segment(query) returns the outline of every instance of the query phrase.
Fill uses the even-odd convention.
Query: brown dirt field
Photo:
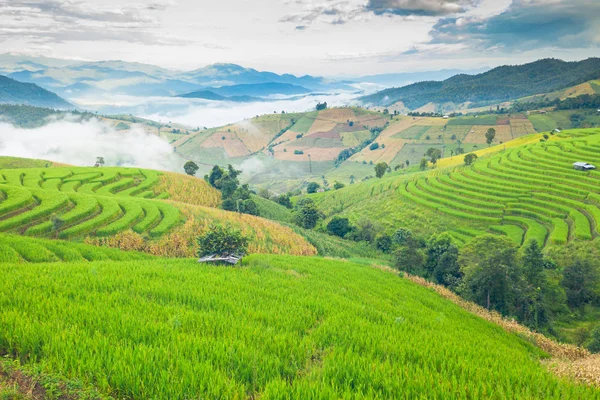
[[[510,120],[507,116],[506,118],[498,118],[497,121],[497,125],[508,125],[510,124]]]
[[[207,148],[216,148],[220,147],[224,149],[229,157],[241,157],[250,154],[250,152],[244,144],[237,136],[234,132],[228,132],[216,132],[207,139],[202,145],[202,147]],[[225,140],[221,139],[225,136]]]
[[[349,132],[364,131],[364,127],[360,124],[356,123],[352,126],[349,126],[348,123],[339,123],[331,130],[332,132],[343,133]]]
[[[379,114],[368,114],[359,117],[355,119],[355,125],[372,127],[381,126],[390,121],[389,117],[385,117]]]
[[[327,109],[320,112],[317,119],[332,121],[338,123],[344,123],[350,120],[356,120],[356,115],[352,109],[344,108],[336,108],[332,109]]]
[[[311,127],[307,133],[309,135],[319,132],[327,132],[335,128],[337,124],[337,122],[326,120],[319,118],[317,118],[313,123]]]
[[[475,125],[471,129],[463,141],[463,143],[483,144],[487,144],[486,141],[485,134],[491,126]],[[493,127],[496,131],[496,136],[493,143],[498,144],[501,140],[504,144],[508,141],[512,140],[511,127],[507,125],[498,125]]]
[[[327,138],[340,139],[340,134],[336,132],[332,131],[327,131],[329,132],[318,132],[313,134],[305,135],[305,137],[318,138]]]
[[[439,118],[427,117],[418,117],[415,121],[415,125],[436,126],[443,126],[447,124],[448,123],[448,119]]]
[[[359,153],[354,155],[349,159],[352,161],[357,161],[359,162],[366,161],[368,162],[373,161],[373,163],[383,162],[390,163],[402,149],[405,144],[410,141],[403,139],[390,139],[387,141],[385,141],[385,148],[380,148],[376,150],[370,150],[368,147],[364,149]],[[381,144],[383,142],[377,141]]]
[[[532,123],[527,119],[510,119],[510,126],[513,138],[515,138],[536,132]]]
[[[275,141],[276,142],[292,142],[298,139],[295,137],[301,133],[299,132],[295,132],[291,130],[289,130],[286,132]]]
[[[293,161],[299,161],[308,162],[308,155],[310,154],[312,161],[330,161],[336,159],[340,152],[345,149],[344,147],[338,148],[307,148],[282,145],[275,148],[275,158],[280,160]],[[300,150],[304,151],[304,154],[298,155],[294,154],[294,150]],[[287,152],[282,151],[286,147]]]
[[[379,138],[384,140],[398,133],[407,129],[411,126],[415,124],[416,120],[417,119],[413,120],[412,117],[402,117],[400,120],[392,122],[381,134]]]
[[[436,104],[430,102],[419,108],[414,111],[418,112],[422,112],[431,113],[436,111]]]

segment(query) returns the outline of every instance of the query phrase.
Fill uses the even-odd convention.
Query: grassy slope
[[[448,230],[455,231],[462,241],[487,230],[507,234],[520,243],[526,230],[525,240],[537,238],[541,243],[558,244],[575,239],[589,239],[595,235],[600,217],[596,194],[600,181],[596,171],[590,175],[574,172],[571,163],[581,158],[594,163],[600,162],[600,153],[597,146],[600,136],[596,130],[566,132],[564,136],[575,135],[576,139],[562,138],[542,144],[536,136],[508,143],[506,152],[501,146],[481,152],[492,156],[478,160],[473,168],[458,167],[447,169],[437,169],[415,175],[392,174],[380,180],[372,180],[347,187],[338,191],[312,195],[320,208],[329,216],[336,214],[348,216],[354,221],[364,216],[379,222],[391,231],[403,225],[426,236]],[[440,165],[456,166],[458,156],[451,160],[440,160]],[[516,142],[520,147],[512,147]]]
[[[1,169],[0,231],[27,235],[77,240],[85,239],[89,243],[106,245],[128,250],[136,250],[163,256],[190,257],[194,255],[196,235],[206,231],[212,223],[229,223],[239,227],[250,236],[250,249],[254,252],[263,253],[267,252],[312,255],[317,251],[306,241],[296,235],[288,228],[260,218],[222,211],[215,208],[220,202],[220,194],[203,180],[179,174],[127,168],[102,168],[67,167],[53,168]]]
[[[243,269],[198,266],[194,260],[95,263],[92,275],[88,265],[72,264],[0,265],[4,279],[0,283],[4,306],[0,310],[0,350],[32,363],[38,363],[48,372],[95,384],[101,392],[119,397],[151,398],[245,397],[278,398],[557,398],[598,398],[599,390],[575,385],[554,377],[540,363],[542,352],[516,336],[465,311],[428,290],[385,272],[350,263],[321,259],[274,256],[248,256]]]
[[[0,156],[0,169],[7,169],[30,168],[42,168],[49,167],[54,165],[54,163],[50,161],[41,160],[24,158],[4,156]]]

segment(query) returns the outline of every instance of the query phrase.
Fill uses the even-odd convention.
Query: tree
[[[306,229],[310,229],[314,228],[319,220],[322,216],[315,203],[312,199],[308,198],[304,198],[298,202],[298,206],[295,212],[295,222],[300,226]]]
[[[238,202],[238,212],[244,213],[246,214],[258,216],[259,214],[258,206],[256,204],[253,199],[244,199],[246,200],[239,199]]]
[[[184,165],[184,169],[185,173],[191,176],[194,176],[198,170],[200,168],[199,167],[195,162],[191,161],[187,161]]]
[[[525,249],[524,254],[522,258],[522,262],[525,278],[529,284],[536,288],[540,288],[545,286],[545,279],[544,270],[546,263],[540,246],[539,245],[537,240],[531,240]]]
[[[458,263],[460,267],[460,271],[463,275],[463,284],[460,290],[465,297],[489,309],[494,309],[506,315],[514,311],[515,298],[518,291],[519,271],[516,260],[517,249],[515,243],[507,237],[488,234],[477,237],[463,247],[459,253]]]
[[[310,182],[307,186],[307,193],[316,193],[319,188],[320,188],[320,184],[319,184],[316,182]]]
[[[587,347],[590,352],[595,353],[600,353],[600,325],[597,325],[592,331],[591,336],[591,340]]]
[[[496,135],[496,130],[493,128],[489,128],[485,134],[487,144],[490,145],[493,141]]]
[[[224,172],[224,170],[217,165],[215,165],[212,169],[209,175],[208,174],[205,178],[211,186],[212,186],[216,188],[216,182],[223,176]]]
[[[197,255],[201,257],[212,254],[234,254],[241,255],[246,253],[248,244],[248,238],[243,235],[241,231],[228,225],[211,225],[206,233],[200,236],[198,236],[197,241],[198,246]]]
[[[376,248],[380,250],[385,253],[389,253],[392,249],[393,247],[393,242],[391,236],[386,234],[382,234],[377,237],[375,241]]]
[[[338,190],[346,186],[342,183],[337,181],[335,181],[334,186],[334,190]]]
[[[291,209],[293,206],[291,202],[290,196],[287,194],[283,194],[277,197],[276,197],[275,201],[279,204],[289,209]]]
[[[468,153],[470,154],[465,155],[464,160],[465,165],[469,166],[473,164],[477,159],[478,157],[477,155],[473,153]]]
[[[375,142],[373,143],[369,146],[369,148],[372,152],[373,151],[379,148],[379,144]]]
[[[344,218],[335,216],[327,225],[327,230],[330,234],[338,236],[343,238],[348,233],[352,230],[352,228],[349,222],[348,218]]]
[[[571,264],[564,269],[562,285],[564,287],[567,298],[567,305],[573,309],[581,307],[596,300],[597,298],[597,290],[600,279],[597,266],[589,258],[577,257]]]
[[[421,170],[425,170],[428,166],[428,160],[426,158],[422,158],[419,165]]]
[[[353,231],[350,235],[352,240],[359,241],[363,241],[367,242],[372,243],[382,229],[378,224],[374,223],[370,218],[363,217],[358,220],[355,227]]]
[[[418,275],[422,275],[422,269],[424,262],[424,257],[420,250],[414,246],[405,246],[396,250],[393,255],[394,264],[397,269],[405,271],[411,274]]]
[[[324,103],[318,103],[316,106],[316,110],[318,111],[326,109],[328,105],[327,106],[327,102],[322,102]]]
[[[96,166],[103,166],[105,163],[104,157],[96,157]]]
[[[441,158],[441,150],[436,148],[429,148],[426,153],[426,156],[428,156],[432,164],[434,165],[438,162],[436,161]]]
[[[374,167],[376,176],[378,178],[382,178],[385,174],[388,168],[388,164],[384,162],[380,162]]]
[[[404,245],[408,243],[412,238],[412,231],[406,228],[398,228],[392,237],[393,242],[399,245]]]

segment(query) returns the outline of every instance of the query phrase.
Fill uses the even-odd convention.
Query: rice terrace
[[[600,3],[581,0],[459,0],[229,1],[198,5],[194,1],[0,1],[0,195],[0,400],[383,399],[600,400],[600,59],[598,33]]]

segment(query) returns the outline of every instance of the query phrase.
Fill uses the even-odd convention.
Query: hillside
[[[246,398],[309,398],[326,396],[332,398],[417,398],[426,397],[583,399],[600,397],[597,388],[577,385],[553,375],[539,362],[548,356],[522,338],[459,308],[430,290],[383,271],[354,263],[321,259],[279,256],[253,256],[246,258],[244,267],[235,269],[197,265],[196,260],[144,261],[105,262],[50,264],[0,264],[3,305],[0,311],[0,350],[33,366],[44,364],[44,372],[79,380],[85,385],[94,385],[102,395],[117,398],[166,398],[177,399],[207,397]]]
[[[0,103],[9,104],[23,104],[32,106],[65,109],[73,109],[75,107],[57,95],[34,84],[28,83],[22,83],[4,76],[0,76]]]
[[[514,66],[501,66],[481,74],[473,75],[457,75],[443,81],[433,81],[421,82],[398,88],[387,89],[361,98],[362,104],[388,106],[399,102],[413,111],[431,103],[436,107],[435,111],[459,109],[462,104],[469,103],[471,108],[483,106],[543,93],[548,93],[583,83],[589,80],[598,78],[600,74],[600,58],[591,58],[578,62],[566,62],[555,59],[545,59],[522,65]]]
[[[450,231],[461,242],[486,231],[510,236],[518,245],[535,238],[541,245],[563,244],[575,240],[590,240],[598,235],[597,227],[600,220],[600,199],[597,194],[600,187],[600,176],[596,171],[582,172],[573,170],[572,164],[578,160],[600,165],[600,130],[584,130],[566,131],[551,140],[539,142],[541,135],[532,137],[531,141],[516,141],[517,146],[495,146],[495,154],[485,149],[479,151],[481,158],[470,167],[462,165],[462,156],[438,161],[441,166],[458,166],[412,175],[398,175],[354,185],[337,191],[312,195],[322,210],[331,215],[337,211],[354,219],[366,215],[392,229],[404,226],[426,235],[435,232]],[[402,213],[393,212],[394,207],[401,207]]]
[[[2,198],[0,205],[0,231],[26,235],[80,241],[128,250],[135,250],[157,255],[187,257],[195,255],[195,236],[209,228],[210,224],[227,222],[239,227],[251,237],[250,249],[257,253],[271,252],[310,255],[316,252],[310,244],[287,228],[260,218],[223,211],[215,208],[220,202],[220,194],[202,180],[185,175],[130,168],[118,168],[59,167],[51,168],[0,169],[0,191]]]

